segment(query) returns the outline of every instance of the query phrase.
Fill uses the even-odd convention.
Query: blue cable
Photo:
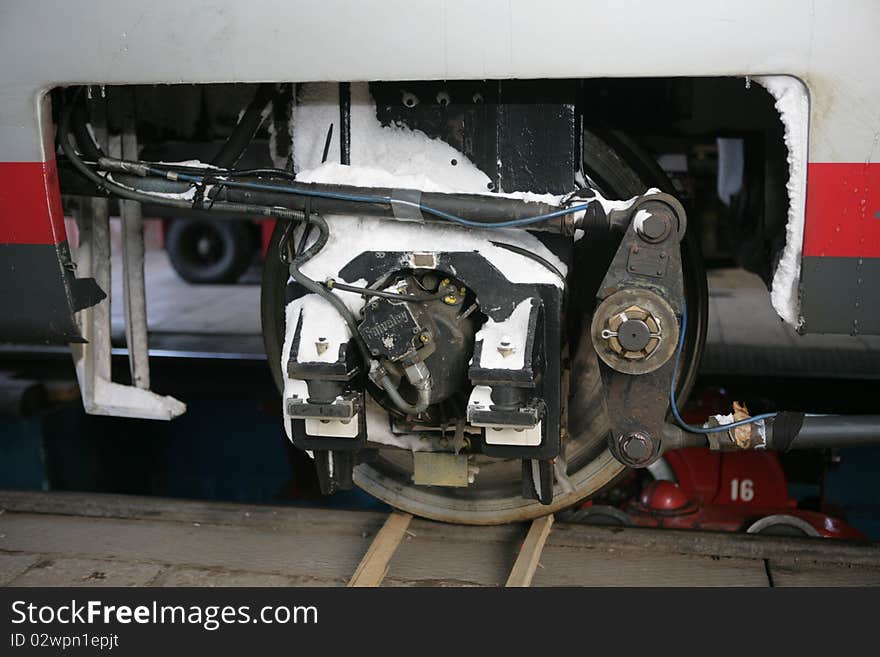
[[[683,420],[678,409],[675,394],[675,389],[677,381],[677,374],[679,367],[685,339],[685,329],[687,322],[687,313],[686,304],[683,302],[681,327],[674,368],[675,375],[671,382],[669,395],[672,414],[681,428],[689,432],[703,434],[723,432],[735,427],[741,426],[777,416],[776,412],[765,413],[735,422],[714,427],[698,427],[690,425]]]
[[[539,215],[494,223],[469,220],[419,203],[393,198],[389,196],[367,195],[359,195],[258,183],[223,180],[219,184],[230,187],[267,191],[282,192],[305,196],[355,202],[374,203],[399,203],[417,208],[424,212],[464,226],[479,228],[500,228],[524,226],[542,222],[554,218],[586,210],[589,204],[574,206]],[[203,184],[205,177],[177,172],[174,179],[195,184]],[[149,166],[150,173],[167,178],[169,172]]]

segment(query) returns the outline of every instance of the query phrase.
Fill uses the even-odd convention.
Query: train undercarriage
[[[57,89],[55,93],[61,189],[79,225],[80,241],[70,260],[83,297],[74,354],[88,411],[169,419],[184,411],[182,404],[149,391],[142,280],[137,271],[137,221],[145,215],[205,222],[263,219],[277,222],[263,266],[262,315],[266,353],[283,402],[283,425],[293,445],[312,454],[324,494],[357,486],[398,508],[439,520],[487,525],[536,517],[591,497],[617,480],[627,468],[648,468],[670,450],[697,445],[719,450],[780,449],[870,441],[879,423],[870,417],[846,420],[785,412],[713,418],[704,426],[686,425],[677,409],[694,382],[706,332],[707,294],[697,226],[689,218],[680,190],[626,134],[605,131],[584,106],[590,90],[580,81],[476,81],[466,82],[264,84],[249,88],[253,95],[216,153],[195,152],[195,160],[169,158],[160,120],[143,118],[163,92],[126,87]],[[113,385],[104,366],[101,338],[102,253],[111,202],[130,227],[131,266],[125,273],[133,387]],[[758,239],[767,255],[749,262],[768,279],[777,265],[785,229],[784,190],[773,196],[774,176],[763,177],[757,194],[740,175],[745,234],[755,204],[767,207]],[[780,168],[777,144],[760,164],[769,172]],[[245,155],[265,135],[263,159]]]

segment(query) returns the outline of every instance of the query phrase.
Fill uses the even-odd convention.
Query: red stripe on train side
[[[809,163],[803,255],[823,257],[880,257],[880,163]],[[56,244],[66,239],[55,159],[44,162],[0,162],[0,243],[29,244]]]
[[[0,244],[56,244],[66,239],[56,163],[54,158],[46,162],[0,162]]]
[[[880,163],[808,163],[806,211],[803,251],[803,256],[834,257],[880,257]]]

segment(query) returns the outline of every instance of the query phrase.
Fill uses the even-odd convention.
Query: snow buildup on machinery
[[[423,132],[399,125],[383,126],[376,117],[376,108],[366,83],[351,84],[351,165],[339,164],[339,130],[333,130],[329,152],[335,161],[321,162],[330,125],[339,122],[338,85],[328,83],[302,84],[294,111],[292,137],[298,182],[415,189],[427,192],[488,194],[489,178],[464,155],[441,140],[428,138]],[[538,239],[527,232],[514,229],[471,229],[449,224],[390,222],[371,217],[326,217],[330,230],[326,246],[301,267],[304,274],[315,280],[339,279],[339,272],[356,254],[367,251],[419,251],[427,244],[442,244],[445,251],[479,251],[512,283],[543,283],[562,287],[565,281],[536,260],[491,244],[490,240],[499,240],[536,254],[553,264],[564,276],[568,267]],[[288,303],[286,310],[286,333],[282,353],[282,371],[286,371],[292,347],[293,329],[302,320],[301,344],[315,344],[319,337],[332,344],[320,354],[307,349],[299,351],[298,360],[319,361],[337,355],[339,346],[351,337],[349,328],[328,301],[312,293]],[[370,404],[370,441],[419,450],[418,436],[399,436],[377,429],[388,424],[387,418],[376,421],[378,405]],[[502,195],[521,200],[559,205],[564,197],[525,191]],[[351,311],[359,312],[365,300],[356,293],[337,291]],[[285,399],[301,392],[305,382],[285,377]],[[290,438],[290,418],[285,407],[285,428]],[[365,280],[344,282],[365,287]]]
[[[797,328],[800,324],[798,285],[800,274],[805,215],[809,103],[807,90],[801,81],[791,76],[776,75],[752,77],[775,98],[775,105],[784,127],[784,137],[788,152],[789,178],[787,184],[789,203],[785,245],[773,275],[771,290],[771,301],[774,308],[783,320]]]
[[[377,118],[376,108],[366,83],[351,84],[351,165],[339,164],[339,129],[331,132],[328,161],[322,162],[330,126],[339,123],[339,86],[328,82],[300,85],[298,101],[293,110],[291,124],[297,182],[411,189],[427,192],[484,194],[557,205],[563,204],[565,197],[526,191],[489,192],[490,178],[451,145],[403,125],[383,126]],[[454,225],[392,222],[370,217],[326,217],[330,230],[326,246],[302,266],[302,272],[314,280],[339,279],[339,272],[356,254],[367,251],[410,251],[423,249],[425,244],[442,244],[445,251],[478,251],[513,283],[544,283],[563,287],[564,280],[535,260],[491,244],[490,240],[499,239],[546,259],[564,276],[568,267],[538,239],[527,232],[513,229],[469,229]],[[282,353],[282,372],[286,370],[292,348],[293,328],[299,325],[310,334],[300,336],[300,344],[332,343],[320,354],[316,350],[302,349],[297,356],[298,361],[316,362],[337,356],[339,345],[351,339],[349,326],[340,320],[337,310],[325,299],[313,293],[290,302],[286,308],[286,333]],[[387,419],[376,421],[381,407],[369,403],[370,441],[418,450],[422,440],[416,435],[401,436],[377,429],[388,424]],[[359,313],[365,301],[359,294],[337,291],[351,311]],[[635,199],[615,201],[597,197],[605,212],[630,208]],[[285,377],[285,398],[304,393],[305,382]],[[504,332],[508,323],[519,321],[518,315],[490,327]],[[291,438],[290,416],[284,408],[285,429]],[[365,287],[365,280],[344,282]],[[490,329],[484,325],[477,338]],[[578,230],[575,239],[582,237],[584,231]],[[660,193],[655,188],[646,193]]]
[[[423,192],[483,194],[559,206],[564,197],[550,194],[537,194],[526,190],[499,193],[489,192],[490,178],[460,152],[445,142],[403,125],[383,126],[377,118],[376,108],[367,83],[351,83],[351,165],[339,164],[339,129],[333,129],[327,163],[322,161],[329,126],[339,124],[338,83],[312,83],[300,85],[298,101],[293,112],[293,128],[294,160],[298,182],[309,183],[340,184],[362,187],[382,187],[419,190]]]

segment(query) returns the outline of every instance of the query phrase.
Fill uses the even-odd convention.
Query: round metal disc
[[[646,323],[642,320],[630,319],[622,323],[618,329],[618,339],[622,347],[628,351],[641,351],[646,348],[650,340],[650,331]]]
[[[679,331],[678,320],[672,308],[666,300],[650,290],[642,288],[628,288],[614,293],[601,302],[594,314],[591,327],[592,342],[601,360],[614,370],[627,374],[644,374],[654,371],[666,363],[673,355],[677,346]],[[657,345],[650,353],[643,357],[635,357],[617,353],[612,347],[609,340],[602,337],[602,333],[609,321],[622,313],[632,306],[637,306],[649,312],[657,322],[661,336]],[[623,327],[636,323],[632,320],[626,320],[619,324],[617,339],[623,348],[629,350],[625,343],[628,339],[633,345],[639,344],[639,331],[626,333]],[[647,323],[640,321],[647,331]],[[639,348],[630,351],[639,352]]]

